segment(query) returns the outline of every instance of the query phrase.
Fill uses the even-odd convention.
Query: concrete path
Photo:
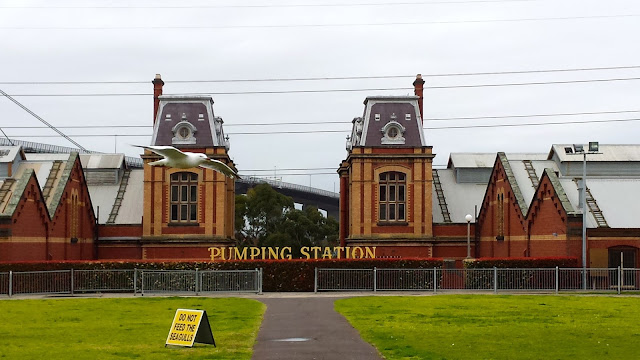
[[[341,360],[382,360],[375,348],[361,339],[357,331],[349,324],[345,318],[334,310],[333,303],[338,298],[320,297],[303,297],[301,298],[268,298],[260,299],[267,307],[254,350],[253,360],[285,360],[289,359],[302,360],[310,359]]]

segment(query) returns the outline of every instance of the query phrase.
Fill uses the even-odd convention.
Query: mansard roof
[[[155,121],[151,145],[160,145],[173,146],[181,148],[195,147],[199,148],[224,146],[228,148],[228,144],[224,137],[221,118],[215,117],[213,109],[213,99],[208,96],[166,96],[159,96],[159,106]],[[188,127],[188,137],[178,137],[177,131],[183,127]]]
[[[367,147],[393,146],[414,147],[426,146],[418,102],[419,96],[372,96],[366,98],[364,102],[365,107],[363,117],[354,119],[349,146],[354,147],[358,146]],[[398,130],[398,137],[388,137],[388,130],[393,127]]]

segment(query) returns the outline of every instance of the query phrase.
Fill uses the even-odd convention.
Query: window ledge
[[[380,221],[376,223],[379,226],[408,226],[409,223],[405,221]]]
[[[199,226],[200,224],[197,222],[171,222],[167,224],[170,227],[174,226],[179,227]]]

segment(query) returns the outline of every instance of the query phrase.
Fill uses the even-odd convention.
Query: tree
[[[240,195],[236,196],[236,237],[240,246],[261,246],[261,244],[268,235],[275,232],[277,228],[282,221],[285,213],[295,207],[292,198],[281,194],[275,191],[272,187],[267,184],[260,184],[249,190],[246,195]]]
[[[282,222],[276,232],[269,234],[265,241],[265,246],[277,246],[281,247],[288,246],[292,248],[292,254],[295,258],[300,256],[300,249],[305,246],[310,247],[316,246],[325,247],[331,247],[338,246],[338,222],[332,218],[325,218],[319,210],[312,206],[307,206],[302,210],[292,209],[286,213]]]
[[[236,237],[238,246],[254,246],[291,247],[293,257],[299,257],[301,248],[305,246],[328,246],[332,247],[338,245],[338,222],[332,218],[325,218],[319,210],[312,206],[307,206],[302,210],[295,209],[293,201],[290,197],[280,194],[267,184],[261,184],[247,191],[247,195],[236,195]]]

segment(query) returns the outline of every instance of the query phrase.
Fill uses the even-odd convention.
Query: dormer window
[[[411,119],[411,115],[412,114],[409,113],[405,114],[405,119],[406,121],[410,121]]]
[[[379,113],[377,113],[374,115],[375,121],[380,121],[381,117]]]
[[[170,121],[172,120],[171,115],[172,114],[166,114],[165,121]]]
[[[203,112],[202,114],[201,112],[198,117],[198,121],[205,121],[204,116]]]
[[[181,121],[173,127],[172,131],[173,133],[172,144],[178,144],[176,145],[187,144],[195,144],[196,142],[195,134],[197,130],[192,124],[186,121]]]
[[[192,137],[192,133],[190,129],[188,127],[184,126],[185,127],[181,127],[178,131],[178,137],[183,140]]]
[[[395,121],[391,121],[384,126],[381,130],[383,136],[381,139],[381,144],[390,144],[401,145],[405,144],[405,139],[403,136],[406,128],[399,123]]]

